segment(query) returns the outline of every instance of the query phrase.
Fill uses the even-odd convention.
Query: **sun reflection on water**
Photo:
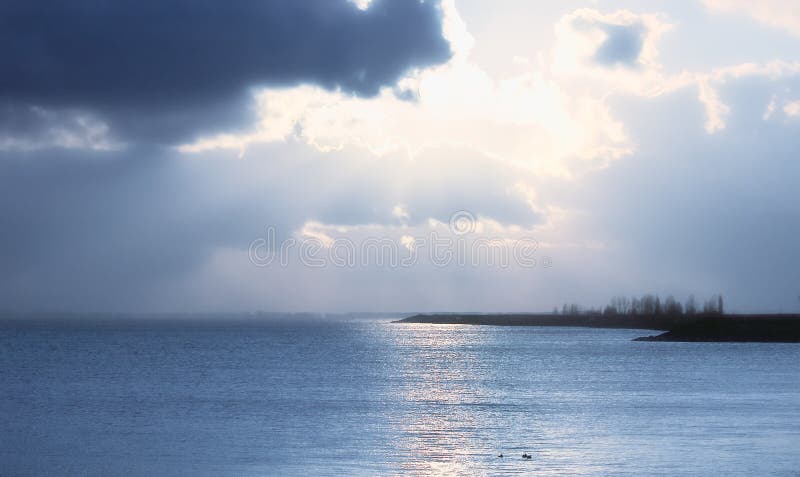
[[[406,475],[484,475],[488,473],[506,475],[570,475],[590,473],[595,469],[589,463],[610,460],[606,452],[619,444],[614,437],[604,433],[601,422],[589,423],[584,419],[589,406],[603,406],[603,402],[592,403],[584,391],[593,384],[580,381],[565,381],[552,373],[562,368],[570,354],[554,357],[540,353],[529,362],[519,362],[520,349],[538,346],[534,339],[517,344],[504,332],[484,327],[448,325],[404,325],[391,328],[391,344],[398,352],[388,390],[401,405],[400,421],[394,424],[397,430],[395,446],[399,466]],[[522,458],[524,452],[534,457],[528,460]],[[583,389],[577,394],[573,389]]]
[[[502,434],[502,429],[486,429],[487,421],[483,414],[490,412],[496,398],[484,383],[493,378],[492,372],[478,353],[479,346],[485,345],[486,334],[469,332],[469,327],[414,325],[398,329],[392,336],[397,348],[402,350],[395,390],[398,399],[407,404],[402,421],[399,425],[400,433],[398,452],[403,459],[401,465],[404,473],[419,475],[479,475],[489,461],[497,461],[497,468],[505,473],[513,473],[513,466],[504,464],[498,456],[497,443],[476,438],[488,430],[495,434]],[[506,457],[509,461],[520,456],[521,452]]]

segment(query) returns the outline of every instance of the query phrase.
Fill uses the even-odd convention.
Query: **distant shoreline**
[[[673,318],[662,316],[605,316],[593,314],[561,315],[545,313],[532,313],[530,314],[418,314],[392,323],[504,326],[541,326],[632,329],[663,331],[661,334],[636,338],[635,341],[717,342],[784,342],[791,343],[800,342],[800,314],[747,314],[705,315],[701,314],[691,318]]]

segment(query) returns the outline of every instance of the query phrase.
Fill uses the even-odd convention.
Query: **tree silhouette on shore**
[[[689,318],[699,315],[708,316],[722,316],[724,312],[723,298],[721,294],[714,295],[702,303],[702,311],[698,313],[698,308],[694,294],[690,295],[683,305],[671,295],[665,298],[663,303],[658,295],[646,294],[640,297],[615,296],[610,300],[608,305],[601,309],[591,308],[585,309],[576,303],[564,304],[561,308],[560,314],[569,316],[582,315],[593,315],[607,317],[650,317],[674,319]],[[552,314],[559,314],[559,309],[555,308]]]

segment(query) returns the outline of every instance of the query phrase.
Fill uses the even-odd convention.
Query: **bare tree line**
[[[700,305],[692,294],[683,304],[670,295],[662,301],[658,295],[646,294],[639,298],[635,297],[616,296],[611,299],[608,305],[603,308],[591,308],[585,309],[576,304],[564,304],[560,311],[557,307],[552,313],[566,315],[599,315],[612,317],[627,316],[646,316],[675,318],[695,316],[699,314],[708,315],[724,315],[724,305],[722,295],[714,295]]]

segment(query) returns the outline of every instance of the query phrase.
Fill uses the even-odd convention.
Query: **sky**
[[[0,309],[26,311],[210,312],[233,311],[548,311],[566,302],[600,307],[612,296],[651,293],[703,299],[720,292],[732,311],[800,311],[800,42],[800,0],[571,1],[475,0],[244,0],[233,4],[195,0],[62,2],[57,0],[7,0],[0,5],[0,237]]]

